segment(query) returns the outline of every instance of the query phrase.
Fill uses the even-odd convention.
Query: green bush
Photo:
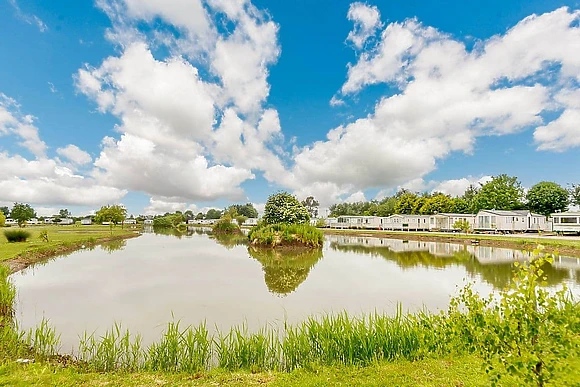
[[[307,224],[310,219],[310,215],[305,206],[301,203],[292,195],[286,192],[280,192],[270,196],[265,205],[265,209],[263,219],[265,223],[272,224],[282,223],[289,224]]]
[[[27,240],[31,235],[31,233],[25,230],[17,229],[15,230],[6,230],[5,229],[4,234],[8,242],[23,242]]]
[[[261,245],[270,247],[274,247],[282,245],[302,245],[315,248],[322,246],[324,239],[323,233],[314,226],[303,224],[288,224],[280,223],[271,225],[265,224],[257,225],[251,229],[248,235],[250,242],[255,245]]]
[[[213,225],[212,229],[214,233],[225,234],[237,234],[241,233],[240,227],[232,222],[230,217],[222,217]]]

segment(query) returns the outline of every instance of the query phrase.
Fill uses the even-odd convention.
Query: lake
[[[11,276],[18,290],[17,317],[22,329],[34,327],[46,316],[62,336],[62,352],[70,352],[78,343],[78,338],[84,331],[101,333],[118,321],[132,332],[142,333],[145,344],[157,339],[169,321],[180,320],[183,326],[206,321],[209,329],[229,330],[232,325],[246,324],[250,331],[267,325],[300,322],[309,316],[344,311],[357,315],[374,311],[394,314],[399,305],[405,310],[427,309],[433,311],[446,308],[450,297],[457,293],[457,287],[471,280],[480,293],[488,294],[504,287],[511,277],[512,263],[529,258],[526,252],[502,248],[419,241],[406,241],[375,237],[327,236],[322,251],[283,254],[273,251],[248,248],[243,237],[216,239],[202,228],[193,228],[183,235],[145,233],[138,238],[119,241],[83,250],[32,267]],[[549,288],[565,283],[576,294],[580,295],[580,258],[560,257],[547,271]]]

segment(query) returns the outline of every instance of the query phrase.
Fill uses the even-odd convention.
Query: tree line
[[[438,192],[429,193],[425,192],[419,193],[404,189],[399,190],[396,194],[383,199],[363,202],[333,204],[330,208],[331,216],[335,217],[343,215],[388,216],[395,214],[408,214],[431,215],[437,213],[458,213],[463,214],[476,213],[482,209],[509,210],[527,209],[547,216],[555,212],[567,211],[570,205],[580,205],[580,184],[571,184],[567,189],[556,183],[545,181],[537,183],[526,192],[517,177],[503,174],[494,177],[487,183],[469,186],[461,196],[454,197]]]

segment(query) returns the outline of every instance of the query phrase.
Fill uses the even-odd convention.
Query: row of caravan
[[[327,227],[334,228],[376,229],[398,231],[459,231],[454,225],[459,221],[467,222],[472,231],[513,233],[546,231],[563,232],[580,232],[580,212],[553,213],[549,219],[542,215],[533,213],[527,210],[515,210],[511,211],[495,210],[482,210],[475,214],[440,213],[433,215],[409,215],[397,214],[386,217],[370,216],[340,216],[336,218],[327,218],[326,223]]]

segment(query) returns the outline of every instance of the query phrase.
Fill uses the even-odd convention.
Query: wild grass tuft
[[[55,328],[49,325],[49,320],[44,318],[36,328],[32,328],[29,330],[25,340],[29,348],[31,348],[35,355],[41,358],[46,359],[58,355],[60,348],[60,334],[57,334]]]
[[[29,231],[21,229],[15,229],[13,230],[6,230],[5,229],[4,234],[8,242],[12,243],[15,242],[24,242],[32,235]]]
[[[258,225],[251,229],[248,235],[250,242],[255,245],[260,245],[270,247],[274,247],[282,245],[301,245],[314,248],[321,247],[324,241],[324,237],[322,231],[313,226],[302,224],[284,224],[280,224]]]
[[[10,281],[9,276],[9,270],[7,266],[0,264],[0,327],[4,325],[10,323],[11,325],[14,315],[14,305],[16,294],[16,289],[12,282]]]

